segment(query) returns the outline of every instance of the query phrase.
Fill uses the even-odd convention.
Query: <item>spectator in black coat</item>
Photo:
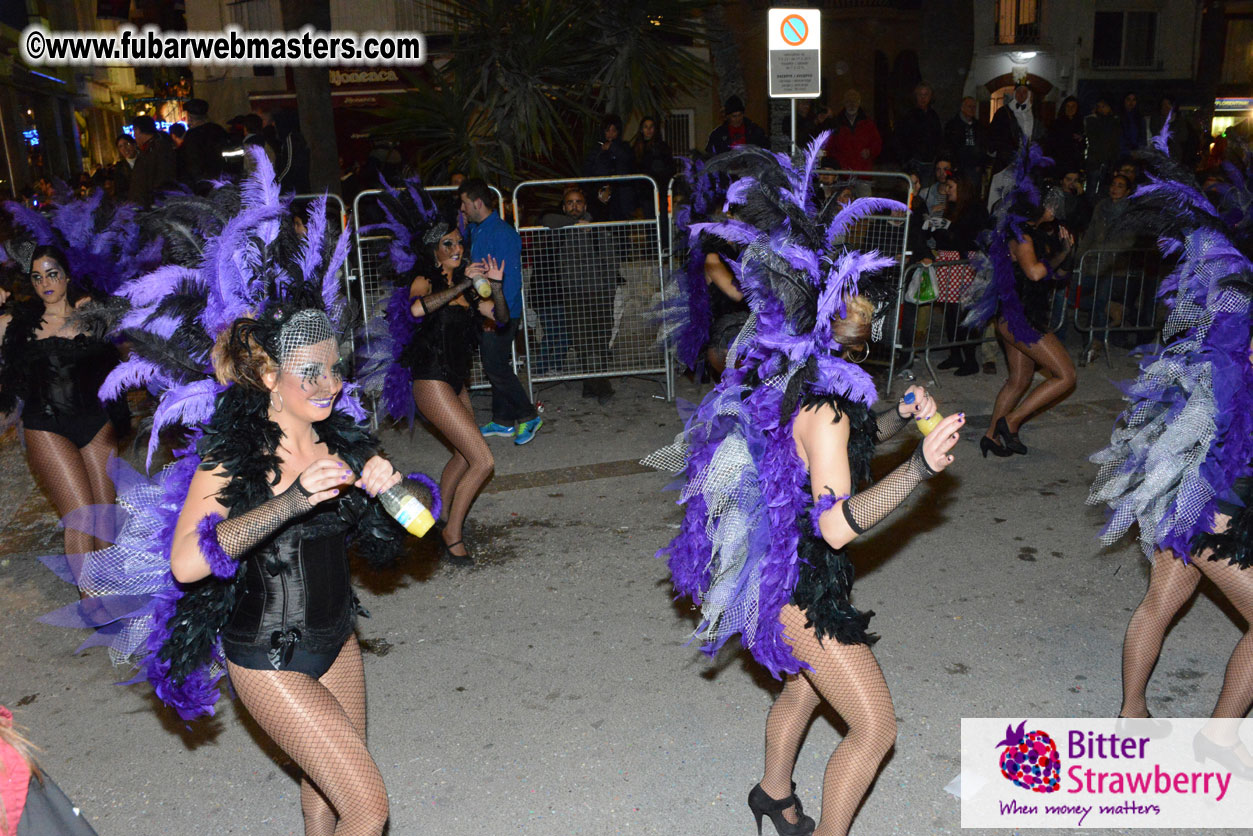
[[[1108,189],[1109,180],[1119,157],[1120,131],[1118,119],[1107,99],[1103,98],[1097,101],[1094,111],[1084,119],[1084,131],[1087,144],[1085,167],[1087,178],[1086,190],[1091,199],[1099,199]]]
[[[915,106],[903,116],[895,127],[894,140],[898,158],[904,170],[915,170],[921,173],[924,187],[932,181],[932,169],[943,140],[943,126],[939,116],[932,107],[933,89],[927,83],[920,83],[914,88]]]
[[[134,165],[128,193],[130,201],[146,208],[151,207],[156,194],[177,184],[177,168],[174,145],[169,135],[157,129],[151,116],[136,116],[132,123],[139,152]]]
[[[616,114],[607,114],[601,119],[599,140],[586,157],[583,174],[590,177],[601,177],[632,174],[634,166],[634,156],[631,149],[622,138],[623,128],[621,119]],[[632,216],[635,208],[634,191],[629,181],[614,181],[609,209],[618,221]]]
[[[222,152],[228,146],[229,138],[224,128],[208,118],[208,103],[202,99],[190,99],[185,106],[189,126],[176,156],[179,180],[198,193],[208,193],[208,182],[222,176],[223,164]]]
[[[658,121],[654,117],[646,116],[641,120],[639,128],[632,144],[635,172],[645,175],[652,179],[657,186],[659,193],[664,194],[676,169],[675,161],[670,147],[663,138]],[[644,200],[645,217],[653,218],[650,201]]]
[[[1147,142],[1146,120],[1139,110],[1137,97],[1135,93],[1129,92],[1124,96],[1123,109],[1119,115],[1120,129],[1120,155],[1126,157],[1145,147]]]
[[[724,102],[724,124],[712,131],[707,142],[706,153],[712,156],[746,144],[769,148],[768,138],[764,130],[746,117],[744,111],[744,104],[740,97],[733,95]]]
[[[1073,96],[1067,96],[1061,104],[1058,116],[1049,130],[1045,145],[1047,154],[1054,160],[1053,172],[1059,177],[1068,172],[1081,170],[1086,143],[1084,133],[1084,121],[1080,114],[1079,101]]]
[[[988,161],[987,138],[987,128],[977,117],[977,103],[974,97],[963,97],[959,112],[945,125],[943,146],[954,159],[957,176],[978,183],[982,182],[983,173]]]

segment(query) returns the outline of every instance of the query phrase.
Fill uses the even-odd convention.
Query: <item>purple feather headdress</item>
[[[213,414],[216,398],[226,388],[214,380],[211,353],[216,338],[241,317],[255,318],[259,323],[256,335],[268,349],[294,314],[312,309],[325,312],[341,343],[347,336],[348,316],[340,273],[346,259],[350,239],[347,229],[336,235],[326,221],[324,196],[310,203],[308,228],[302,242],[290,232],[287,201],[280,196],[271,164],[261,149],[249,149],[254,169],[228,196],[239,201],[233,216],[224,216],[212,199],[174,198],[172,211],[186,212],[188,203],[198,201],[205,219],[199,230],[208,236],[192,264],[170,264],[127,282],[117,292],[132,305],[120,326],[133,345],[131,356],[112,371],[100,390],[102,400],[113,400],[135,386],[145,386],[158,400],[148,447],[149,464],[158,445],[160,431],[173,426],[192,427],[206,423]],[[335,407],[354,415],[362,412],[354,394],[345,388]]]
[[[35,246],[54,245],[65,253],[68,263],[63,265],[71,277],[97,296],[109,296],[115,293],[120,284],[159,264],[159,247],[142,239],[136,219],[138,208],[130,203],[115,204],[108,200],[103,190],[98,189],[85,197],[62,195],[47,215],[14,202],[3,203],[12,220],[14,236],[5,246],[24,274],[30,271],[29,257]]]
[[[676,451],[686,480],[679,500],[686,508],[680,532],[658,555],[667,554],[675,591],[701,605],[703,620],[697,634],[711,655],[734,635],[774,676],[800,671],[777,617],[789,600],[800,573],[798,520],[807,520],[813,501],[805,486],[808,472],[796,452],[792,429],[801,394],[834,395],[869,406],[877,398],[871,377],[845,358],[832,333],[832,319],[844,313],[848,296],[875,290],[872,278],[895,261],[877,254],[830,248],[840,231],[869,213],[905,209],[900,203],[869,199],[857,200],[830,224],[821,225],[814,210],[812,173],[827,136],[811,143],[798,165],[757,148],[734,151],[710,161],[711,171],[732,171],[740,175],[726,198],[738,202],[734,220],[692,224],[692,235],[709,234],[745,247],[735,271],[751,308],[750,320],[733,345],[721,382],[700,402],[673,447],[656,455],[659,464]]]
[[[1091,504],[1106,503],[1112,511],[1101,538],[1107,544],[1119,539],[1133,523],[1138,524],[1140,545],[1148,557],[1157,549],[1170,549],[1185,561],[1197,538],[1212,530],[1219,500],[1232,500],[1235,481],[1250,474],[1253,457],[1253,367],[1249,360],[1253,287],[1253,264],[1232,240],[1235,231],[1198,188],[1193,177],[1163,154],[1166,130],[1155,141],[1156,151],[1141,155],[1150,182],[1133,194],[1122,224],[1156,233],[1162,251],[1176,266],[1159,284],[1158,298],[1169,310],[1162,334],[1164,348],[1143,360],[1138,378],[1122,387],[1129,403],[1112,434],[1110,445],[1091,458],[1101,466],[1088,499]]]
[[[383,257],[398,285],[385,302],[385,309],[369,317],[362,331],[357,361],[362,387],[381,403],[386,414],[394,420],[407,422],[411,427],[417,414],[411,391],[409,372],[398,361],[411,340],[421,319],[412,316],[409,283],[421,257],[421,251],[430,248],[429,237],[441,224],[440,212],[434,200],[423,187],[419,178],[405,180],[399,190],[383,181],[378,204],[385,220],[362,228],[362,234],[387,236],[388,242]]]

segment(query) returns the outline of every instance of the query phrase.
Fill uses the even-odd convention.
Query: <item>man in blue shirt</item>
[[[485,437],[514,437],[515,444],[523,445],[531,440],[542,425],[542,421],[513,370],[511,363],[511,349],[521,320],[523,308],[521,289],[521,241],[518,233],[493,210],[493,194],[481,178],[472,178],[463,182],[458,189],[461,210],[466,220],[471,261],[480,261],[490,255],[504,265],[503,291],[510,316],[509,325],[489,332],[480,332],[480,352],[483,368],[492,389],[492,421],[480,428]]]

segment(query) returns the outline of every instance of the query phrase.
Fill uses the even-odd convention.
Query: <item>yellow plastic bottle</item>
[[[925,418],[922,417],[916,418],[916,425],[923,436],[928,435],[943,420],[944,416],[937,412],[930,416]],[[915,398],[914,392],[908,392],[903,399],[903,402],[908,405],[914,404]]]
[[[396,519],[407,531],[415,536],[422,537],[434,524],[434,518],[430,511],[423,506],[420,501],[405,490],[401,482],[389,489],[379,494],[378,498],[386,511]]]

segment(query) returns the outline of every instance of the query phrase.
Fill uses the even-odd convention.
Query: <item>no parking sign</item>
[[[769,95],[773,98],[814,98],[820,95],[820,10],[773,8],[768,10],[768,45]]]

